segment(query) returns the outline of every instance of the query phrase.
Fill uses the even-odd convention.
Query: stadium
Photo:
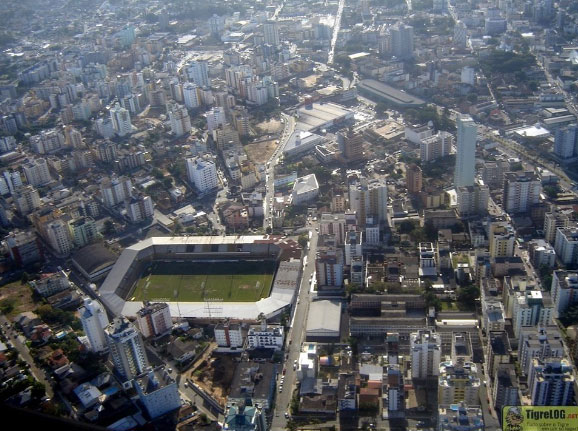
[[[179,237],[155,237],[146,239],[124,250],[105,279],[98,292],[103,302],[114,315],[135,316],[145,301],[168,303],[173,316],[213,319],[229,318],[243,320],[256,320],[261,313],[268,318],[276,316],[291,305],[297,293],[301,269],[301,249],[296,242],[275,236],[183,236]]]

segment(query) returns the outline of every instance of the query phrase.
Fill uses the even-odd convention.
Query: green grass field
[[[270,261],[244,261],[240,262],[205,263],[197,262],[154,262],[147,268],[143,272],[130,299],[134,301],[162,301],[201,302],[208,299],[216,299],[228,302],[254,302],[269,295],[276,266],[276,262]]]

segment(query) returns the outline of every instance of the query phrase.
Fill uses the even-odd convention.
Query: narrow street
[[[0,315],[0,324],[5,335],[19,353],[21,357],[29,366],[30,371],[36,380],[45,385],[47,397],[53,398],[54,394],[50,383],[47,379],[44,371],[36,366],[28,348],[13,329],[5,324],[7,323],[11,324],[4,315]]]
[[[306,256],[306,261],[301,280],[300,289],[293,316],[291,328],[287,336],[286,351],[288,357],[283,365],[286,369],[285,382],[282,392],[277,392],[277,396],[275,402],[274,415],[271,428],[274,431],[286,430],[287,420],[285,413],[290,413],[289,409],[291,400],[296,383],[296,370],[294,370],[294,361],[298,360],[302,343],[305,339],[308,312],[310,303],[315,294],[310,293],[311,285],[309,280],[315,269],[315,259],[317,239],[316,222],[310,226],[312,233],[310,241],[310,247]]]

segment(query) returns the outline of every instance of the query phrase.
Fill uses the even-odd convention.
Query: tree
[[[303,248],[304,248],[307,246],[308,240],[308,234],[306,233],[304,233],[299,236],[298,241],[299,245]]]
[[[475,301],[479,298],[480,294],[479,288],[473,285],[469,285],[458,289],[457,296],[458,301],[464,308],[469,309],[475,309]]]
[[[558,197],[559,189],[557,186],[553,186],[549,185],[543,188],[544,193],[551,199],[555,199]]]
[[[405,220],[399,224],[399,233],[402,234],[407,234],[411,232],[415,229],[415,224],[413,221],[409,220]]]
[[[114,223],[109,219],[104,222],[104,232],[106,235],[110,235],[115,233],[115,230]]]
[[[173,184],[173,179],[170,177],[166,177],[162,179],[163,186],[167,189],[168,189],[172,188]]]
[[[27,272],[23,272],[21,278],[21,284],[26,284],[30,280],[30,276]]]
[[[559,321],[566,327],[578,323],[578,303],[577,305],[573,305],[569,307],[563,312],[561,313]]]

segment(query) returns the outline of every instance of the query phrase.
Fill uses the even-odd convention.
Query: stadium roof
[[[270,296],[255,302],[217,302],[213,303],[199,302],[167,302],[172,316],[207,318],[228,318],[244,320],[255,320],[261,312],[267,317],[271,317],[292,302],[298,287],[298,280],[301,263],[297,258],[281,262],[277,271]],[[249,235],[245,236],[201,236],[155,237],[146,239],[125,249],[108,275],[98,292],[103,301],[114,315],[135,316],[144,305],[141,301],[126,301],[115,292],[127,274],[133,262],[138,255],[140,251],[155,245],[233,244],[262,243],[273,242],[277,244],[283,249],[286,243],[278,237],[263,235]]]
[[[93,244],[82,248],[75,252],[73,258],[76,264],[82,268],[88,275],[114,263],[117,260],[117,256],[100,244]]]
[[[425,101],[417,97],[399,90],[395,88],[378,81],[370,79],[365,79],[358,83],[358,88],[362,94],[364,93],[369,96],[373,96],[381,101],[392,104],[396,106],[407,107],[417,107],[425,104]]]

